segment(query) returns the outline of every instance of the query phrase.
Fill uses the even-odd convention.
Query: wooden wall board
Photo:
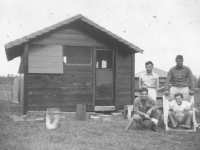
[[[102,99],[100,100],[96,100],[95,102],[95,106],[113,106],[113,100],[112,99],[108,100],[110,99],[105,100],[107,99]]]
[[[48,57],[44,56],[36,56],[38,57],[32,56],[34,57],[29,57],[29,61],[32,62],[63,62],[63,58],[62,57],[54,56],[46,56]]]
[[[89,99],[74,100],[76,99],[70,100],[72,99],[68,100],[60,100],[46,99],[42,100],[39,99],[32,101],[29,101],[28,106],[36,106],[34,105],[41,106],[54,106],[52,105],[59,106],[68,106],[80,104],[92,105],[92,99],[88,100]]]
[[[117,82],[116,96],[115,103],[116,109],[123,109],[124,105],[131,104],[132,92],[131,94],[132,86],[132,77],[131,60],[131,56],[129,55],[123,55],[118,51],[116,55],[117,66],[116,73]]]
[[[63,72],[63,68],[59,67],[61,68],[52,68],[54,67],[50,68],[41,68],[37,67],[39,68],[29,68],[29,73],[40,73],[55,74],[62,74]]]
[[[63,62],[30,62],[29,65],[30,68],[63,68]]]
[[[67,34],[55,33],[53,34],[52,34],[46,37],[46,38],[51,39],[55,39],[59,40],[57,39],[62,40],[72,40],[87,41],[95,41],[95,42],[97,41],[85,34],[69,34],[65,33]]]
[[[118,84],[118,86],[119,90],[121,88],[131,88],[131,83],[126,84],[128,83],[122,83]]]
[[[82,72],[87,72],[92,74],[92,65],[64,65],[63,70],[64,68],[64,75],[67,74],[69,73],[67,72],[76,71],[81,73]]]
[[[66,71],[64,75],[62,76],[65,77],[93,77],[92,72],[88,72],[76,71]]]
[[[118,78],[118,82],[119,84],[122,83],[127,83],[127,84],[131,83],[131,78]]]
[[[54,105],[52,106],[39,106],[41,107],[36,106],[32,106],[30,107],[29,105],[28,110],[31,111],[46,111],[48,107],[49,108],[56,108],[54,107],[59,108],[60,108],[60,111],[65,112],[74,112],[76,109],[76,105],[70,106],[69,105],[65,106],[58,106]],[[93,106],[92,105],[88,105],[87,107],[86,105],[86,110],[89,111],[93,111]]]
[[[106,46],[103,44],[98,42],[88,41],[84,41],[78,40],[80,41],[76,40],[65,40],[49,39],[43,39],[45,40],[35,41],[32,43],[36,44],[51,45],[60,45],[75,46],[82,46],[91,47],[95,45],[96,46]]]
[[[38,45],[30,44],[29,53],[29,67],[28,72],[31,73],[45,73],[52,74],[50,73],[59,74],[59,73],[62,74],[63,72],[63,57],[62,46],[58,45]]]

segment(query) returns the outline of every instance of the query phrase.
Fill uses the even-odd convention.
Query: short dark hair
[[[182,59],[183,61],[183,56],[182,55],[178,55],[177,54],[176,59]]]
[[[183,98],[183,94],[181,93],[176,93],[174,96],[175,99],[176,97],[181,96],[181,98]]]
[[[147,88],[142,88],[140,91],[141,94],[144,90],[145,91],[148,93],[148,89]]]
[[[145,64],[145,66],[149,65],[150,63],[153,67],[154,64],[150,61],[147,61]]]

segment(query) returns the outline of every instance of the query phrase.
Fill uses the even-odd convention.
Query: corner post
[[[132,72],[131,76],[132,80],[131,78],[132,82],[131,87],[131,104],[135,103],[134,102],[135,96],[135,53],[132,54],[132,58],[131,61],[132,59],[131,64],[132,67],[131,68],[131,74]]]
[[[93,54],[92,52],[93,56],[93,60],[92,58],[93,62],[92,65],[93,63],[93,76],[92,74],[93,78],[93,109],[95,112],[95,105],[96,91],[96,49],[94,45],[92,51],[93,49]]]
[[[27,112],[27,103],[28,99],[27,94],[27,85],[28,81],[27,83],[28,77],[28,58],[29,54],[28,56],[28,51],[29,47],[28,49],[28,44],[29,43],[25,44],[24,49],[24,94],[23,109],[23,114],[26,114]]]
[[[116,100],[117,96],[117,89],[118,85],[117,81],[118,83],[117,78],[117,64],[118,66],[117,61],[118,61],[117,58],[118,54],[118,50],[116,47],[114,50],[114,72],[113,70],[114,76],[114,81],[113,79],[114,83],[114,88],[113,93],[114,91],[114,98],[113,96],[114,100],[115,111],[117,107],[116,103],[118,101]]]

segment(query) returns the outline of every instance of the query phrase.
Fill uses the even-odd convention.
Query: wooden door
[[[114,79],[113,77],[114,61],[114,54],[113,50],[105,49],[97,49],[96,52],[96,72],[95,93],[95,106],[114,106],[114,88],[113,83]]]

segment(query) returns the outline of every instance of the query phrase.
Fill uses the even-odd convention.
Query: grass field
[[[109,117],[111,121],[97,120],[75,121],[75,114],[66,114],[64,119],[62,119],[60,126],[54,130],[50,130],[46,129],[45,122],[27,122],[23,121],[19,122],[15,122],[10,118],[11,112],[15,114],[20,112],[20,106],[16,104],[9,103],[1,98],[0,105],[0,150],[66,150],[64,149],[71,150],[200,150],[200,129],[196,133],[178,132],[166,132],[163,127],[159,133],[153,132],[147,128],[139,131],[132,128],[128,131],[124,131],[124,130],[128,123],[128,120],[124,119],[123,120],[123,116],[113,116]],[[200,91],[198,91],[195,96],[196,104],[200,111]],[[197,119],[200,123],[200,114],[197,114]],[[2,97],[7,97],[4,95],[0,95]],[[8,94],[9,97],[9,91]]]

